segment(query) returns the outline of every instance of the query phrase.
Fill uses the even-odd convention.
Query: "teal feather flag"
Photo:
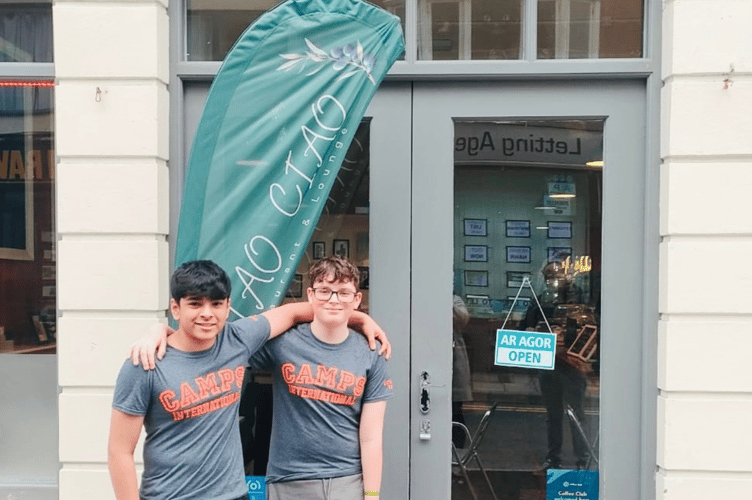
[[[274,307],[282,301],[316,224],[346,152],[369,103],[386,73],[405,48],[399,18],[369,3],[358,0],[287,0],[264,14],[241,35],[225,59],[211,87],[195,137],[188,164],[177,237],[175,265],[194,259],[212,259],[225,269],[233,281],[232,308],[243,317]]]

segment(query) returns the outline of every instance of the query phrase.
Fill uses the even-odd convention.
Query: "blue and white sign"
[[[586,470],[548,469],[547,474],[546,500],[597,500],[599,497],[599,478],[598,471]]]
[[[266,500],[266,489],[265,476],[246,476],[246,483],[248,488],[249,500]]]
[[[556,335],[551,333],[509,330],[498,329],[497,333],[495,359],[495,365],[553,370],[555,361]]]

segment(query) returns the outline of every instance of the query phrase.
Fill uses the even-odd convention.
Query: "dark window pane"
[[[186,0],[187,14],[186,49],[184,59],[190,61],[222,61],[237,39],[247,27],[266,11],[278,4],[279,0],[225,0],[221,2],[214,0]],[[373,0],[372,3],[400,17],[403,21],[404,31],[405,0]]]
[[[55,164],[53,142],[53,90],[51,82],[11,81],[0,81],[0,352],[54,352],[56,323],[55,302],[56,281],[54,207],[55,191]]]
[[[11,3],[0,5],[0,62],[53,62],[53,41],[51,4],[31,4]]]

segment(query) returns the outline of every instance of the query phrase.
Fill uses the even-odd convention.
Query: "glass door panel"
[[[598,350],[602,203],[603,120],[455,120],[454,177],[454,230],[452,440],[457,449],[470,445],[461,424],[476,430],[484,413],[496,404],[496,410],[483,438],[491,443],[504,442],[504,446],[480,446],[478,455],[501,491],[545,498],[546,469],[597,469],[597,445],[600,389]],[[518,359],[536,353],[521,345],[505,352],[505,359],[496,359],[497,329],[555,333],[557,347],[553,371],[528,367]],[[467,480],[457,467],[452,478],[452,498],[467,498]],[[471,470],[470,476],[478,476],[481,471]]]

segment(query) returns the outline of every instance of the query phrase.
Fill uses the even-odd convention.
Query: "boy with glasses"
[[[313,310],[313,322],[296,325],[282,336],[267,343],[251,360],[252,367],[272,372],[273,386],[273,420],[269,462],[267,469],[267,500],[307,499],[314,500],[378,498],[382,471],[382,433],[387,399],[391,398],[393,390],[385,358],[370,350],[364,338],[348,329],[348,320],[360,304],[362,297],[359,287],[359,273],[356,267],[341,257],[333,256],[316,263],[310,270],[311,286],[306,293]]]

